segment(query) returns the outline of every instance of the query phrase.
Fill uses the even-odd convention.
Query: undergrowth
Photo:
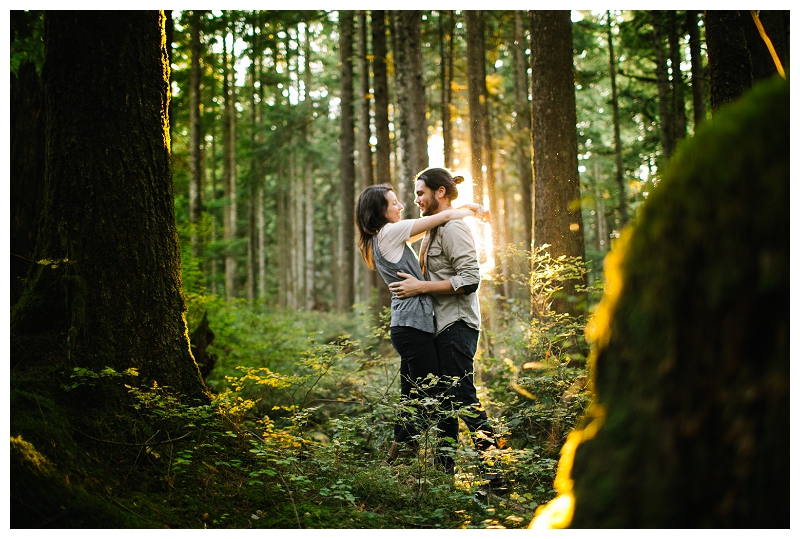
[[[371,313],[360,306],[353,315],[290,312],[252,307],[201,293],[187,294],[189,328],[193,328],[206,313],[216,337],[209,349],[218,359],[207,382],[213,394],[208,404],[190,405],[160,386],[140,387],[135,371],[67,369],[51,363],[46,391],[35,381],[44,373],[12,372],[12,527],[333,528],[518,528],[527,526],[536,508],[554,497],[553,481],[561,445],[588,405],[583,334],[585,315],[563,315],[547,311],[561,280],[583,275],[579,264],[567,259],[552,260],[543,250],[524,262],[538,268],[531,278],[508,277],[534,294],[523,302],[490,296],[488,283],[481,288],[483,317],[495,320],[484,332],[476,361],[476,386],[502,441],[491,457],[500,463],[511,490],[504,496],[487,495],[477,467],[478,457],[466,431],[461,433],[454,477],[440,472],[432,462],[437,430],[430,426],[422,430],[418,455],[387,465],[382,462],[400,413],[431,402],[400,400],[398,374],[399,360],[389,342],[387,312],[376,323]],[[122,388],[128,399],[106,406],[94,405],[90,416],[80,404],[95,399],[103,384]],[[597,290],[587,290],[580,301],[592,302]]]

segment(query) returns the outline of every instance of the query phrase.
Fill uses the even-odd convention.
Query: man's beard
[[[439,205],[438,200],[434,199],[432,199],[432,200],[426,209],[422,214],[424,216],[428,216],[433,215],[438,211]]]

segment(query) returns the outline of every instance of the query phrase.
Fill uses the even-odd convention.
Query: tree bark
[[[203,209],[202,194],[202,151],[201,96],[201,90],[200,61],[202,53],[200,43],[200,11],[195,10],[191,12],[189,28],[190,34],[190,82],[189,86],[190,102],[190,139],[189,143],[190,159],[190,170],[189,211],[191,227],[191,250],[194,257],[199,259],[202,255],[202,241],[198,233],[199,224]]]
[[[232,242],[237,237],[236,228],[237,217],[236,204],[235,145],[235,118],[236,114],[232,87],[233,75],[233,66],[235,62],[235,56],[232,51],[229,60],[227,46],[227,37],[229,33],[229,29],[226,23],[222,36],[223,46],[223,98],[224,102],[223,123],[223,181],[224,195],[227,201],[224,211],[224,239],[228,245],[225,257],[225,292],[227,300],[233,299],[237,294],[236,278],[237,274],[237,262],[232,250]]]
[[[305,170],[304,176],[305,182],[305,291],[304,305],[307,311],[313,310],[314,302],[315,280],[314,270],[315,268],[314,257],[314,179],[313,175],[314,169],[313,154],[311,153],[313,121],[313,107],[310,94],[311,82],[311,41],[310,30],[307,19],[305,29],[304,58],[305,111],[306,123],[304,131],[306,147]]]
[[[17,75],[11,74],[9,134],[10,132],[10,194],[9,201],[11,222],[10,239],[11,254],[10,267],[11,278],[10,293],[12,307],[19,299],[23,290],[23,281],[33,265],[40,218],[42,212],[45,184],[45,99],[43,82],[33,63],[25,61],[20,67]]]
[[[467,47],[468,104],[469,108],[471,169],[473,185],[473,201],[480,204],[484,204],[484,174],[483,167],[485,163],[483,153],[485,147],[484,140],[484,130],[483,107],[481,102],[482,92],[481,88],[485,86],[485,77],[483,47],[483,19],[480,11],[469,10],[464,12],[466,21]]]
[[[743,22],[738,11],[714,11],[705,11],[707,49],[708,49],[710,100],[712,114],[722,105],[736,100],[747,90],[752,86],[752,66],[743,27]]]
[[[450,108],[452,104],[451,90],[452,74],[453,42],[454,15],[452,11],[440,11],[439,18],[440,42],[441,61],[440,68],[441,98],[441,112],[444,162],[445,168],[452,169],[453,159],[453,150],[451,116]]]
[[[514,18],[514,43],[513,52],[515,113],[514,134],[520,187],[524,246],[525,251],[531,249],[533,229],[533,204],[532,195],[533,173],[531,161],[531,121],[528,78],[527,70],[529,63],[525,56],[525,50],[529,47],[525,33],[524,16],[523,11],[516,11]]]
[[[673,117],[671,110],[670,84],[667,72],[663,40],[663,16],[662,11],[651,11],[653,30],[652,34],[655,52],[656,72],[659,101],[659,117],[661,128],[662,145],[664,157],[669,158],[673,153],[675,148]]]
[[[386,60],[386,36],[385,11],[374,10],[371,17],[372,29],[372,48],[374,87],[376,144],[375,151],[375,177],[376,183],[385,183],[391,180],[390,160],[391,150],[389,132],[389,121],[388,108],[389,104],[388,83]],[[388,288],[376,273],[375,278],[380,308],[391,306],[391,295]]]
[[[704,80],[705,78],[700,49],[700,35],[698,24],[698,16],[699,12],[695,10],[687,10],[686,15],[687,18],[686,23],[689,36],[689,42],[691,58],[692,90],[694,129],[704,121],[706,116],[706,96]]]
[[[414,165],[414,153],[412,109],[414,105],[411,100],[409,79],[413,76],[409,49],[410,31],[407,24],[408,16],[401,11],[392,11],[392,47],[394,55],[395,85],[397,104],[399,110],[395,116],[395,135],[398,141],[400,178],[399,185],[399,197],[405,208],[403,212],[403,218],[416,218],[419,214],[415,207],[414,177],[418,171]]]
[[[355,140],[353,110],[353,68],[352,64],[353,48],[353,12],[344,10],[339,12],[340,22],[341,104],[341,146],[340,169],[341,193],[341,219],[339,233],[339,267],[338,310],[342,312],[351,312],[354,301],[354,261],[355,225],[353,211],[355,201],[354,190],[355,168],[354,154]]]
[[[389,130],[389,100],[386,55],[386,38],[385,11],[372,11],[372,30],[375,118],[376,137],[377,141],[375,154],[376,162],[375,173],[376,183],[389,182],[391,177],[390,164],[390,156],[391,152]]]
[[[620,220],[620,226],[624,227],[628,220],[627,201],[627,195],[623,175],[622,147],[620,133],[619,105],[616,82],[616,59],[614,55],[611,12],[607,10],[607,19],[608,27],[607,34],[609,50],[609,70],[612,93],[612,104],[614,128],[615,159],[616,169],[616,180],[618,192],[618,209]]]
[[[422,11],[401,11],[401,15],[405,20],[407,31],[408,60],[410,69],[408,81],[410,105],[409,109],[410,117],[410,129],[412,154],[412,166],[414,175],[428,167],[426,105],[421,36],[421,27]],[[409,190],[414,194],[413,178]]]
[[[374,183],[374,176],[372,162],[372,147],[370,141],[371,134],[370,107],[371,102],[370,83],[370,65],[368,57],[367,32],[367,21],[366,10],[357,10],[358,30],[358,56],[359,90],[358,156],[360,183],[360,191]],[[373,289],[376,287],[378,274],[360,264],[356,263],[357,272],[364,276],[356,280],[361,283],[362,302],[369,304]]]
[[[681,67],[682,56],[681,49],[683,36],[678,34],[679,25],[677,19],[677,14],[675,10],[668,10],[668,16],[669,22],[668,41],[670,53],[670,61],[672,74],[671,81],[671,87],[673,123],[674,130],[673,135],[675,146],[686,136],[686,117],[684,95],[684,85]]]
[[[143,387],[157,383],[193,398],[207,398],[207,392],[189,348],[180,283],[180,253],[175,222],[169,134],[169,68],[164,40],[165,13],[158,11],[48,11],[45,15],[44,37],[45,49],[44,82],[47,117],[46,176],[43,218],[35,258],[54,261],[37,267],[11,317],[13,362],[33,363],[38,358],[100,370],[109,366],[119,371],[136,367]],[[53,346],[52,353],[41,356],[42,349]]]
[[[537,247],[547,244],[551,246],[549,252],[554,257],[562,255],[585,258],[582,215],[580,208],[580,185],[577,160],[577,139],[573,58],[572,24],[569,11],[533,11],[531,33],[534,158],[535,195],[534,242]],[[554,309],[559,312],[575,311],[564,299],[554,302]],[[574,296],[574,283],[567,282],[564,289],[566,296]]]
[[[752,73],[754,81],[768,78],[778,72],[775,62],[766,44],[759,31],[750,11],[742,10],[740,15],[752,64]],[[759,10],[757,15],[767,36],[772,44],[781,64],[784,69],[788,67],[789,51],[789,10]]]

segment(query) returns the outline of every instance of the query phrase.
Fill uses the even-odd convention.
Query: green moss
[[[613,284],[595,321],[592,366],[596,394],[594,406],[604,411],[598,433],[578,445],[570,471],[574,482],[574,527],[779,527],[789,524],[789,359],[788,352],[789,276],[789,84],[778,78],[755,87],[744,99],[721,109],[690,139],[683,142],[634,224],[609,258],[608,279]]]

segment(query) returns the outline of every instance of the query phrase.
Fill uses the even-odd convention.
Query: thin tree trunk
[[[421,36],[421,27],[422,11],[401,11],[402,16],[406,19],[405,24],[408,34],[408,57],[410,69],[408,81],[409,87],[410,111],[410,132],[412,145],[412,163],[414,171],[414,175],[428,167],[426,105]],[[410,192],[414,193],[413,185],[410,185]]]
[[[374,183],[374,178],[372,162],[372,149],[370,141],[371,134],[370,123],[370,107],[371,101],[367,36],[367,20],[366,11],[360,9],[357,13],[358,27],[358,55],[359,89],[358,159],[360,171],[360,189],[362,190]],[[377,284],[376,279],[377,273],[356,262],[355,267],[363,277],[356,278],[361,284],[362,302],[368,303]]]
[[[453,150],[451,116],[451,105],[452,57],[454,16],[453,11],[440,11],[439,18],[440,45],[441,57],[440,69],[441,89],[441,109],[444,167],[452,170],[453,158]]]
[[[736,100],[747,90],[752,86],[752,66],[743,27],[743,22],[738,11],[729,11],[716,10],[705,12],[707,50],[708,50],[710,101],[712,113],[722,105]]]
[[[672,76],[671,82],[672,86],[672,107],[674,132],[673,133],[675,145],[686,136],[686,117],[684,97],[684,86],[681,65],[682,54],[681,49],[683,36],[678,34],[679,26],[677,20],[677,15],[675,10],[669,10],[668,14],[669,20],[669,27],[668,38]]]
[[[276,201],[278,245],[278,251],[277,255],[279,268],[279,303],[282,309],[290,307],[289,296],[290,280],[289,278],[291,259],[288,255],[289,251],[289,237],[287,193],[286,168],[286,161],[282,160],[277,164],[276,181]]]
[[[258,260],[258,233],[257,224],[258,220],[257,213],[259,209],[257,200],[258,196],[258,188],[261,182],[257,143],[257,132],[258,128],[257,121],[258,115],[256,110],[259,104],[256,100],[257,89],[256,84],[258,79],[257,70],[259,60],[256,56],[250,67],[250,101],[249,105],[250,111],[250,171],[248,182],[249,199],[248,204],[248,270],[247,293],[248,303],[253,306],[258,296],[257,288],[258,272],[259,265]]]
[[[692,88],[694,123],[694,129],[696,130],[698,125],[705,120],[706,114],[706,95],[704,81],[704,73],[700,48],[700,39],[698,23],[698,16],[699,12],[695,10],[687,10],[686,15],[687,18],[686,23],[689,36],[689,42],[691,58]]]
[[[464,11],[466,21],[467,47],[468,107],[469,105],[471,170],[473,185],[473,202],[484,204],[484,175],[483,171],[484,134],[483,108],[481,103],[482,87],[485,86],[483,49],[483,25],[481,11]]]
[[[312,155],[309,151],[312,143],[313,109],[310,93],[311,83],[311,44],[310,29],[307,20],[305,27],[304,60],[305,110],[307,124],[304,130],[307,151],[305,163],[305,262],[305,308],[308,312],[313,309],[315,284],[314,273],[314,180],[313,175],[314,169]]]
[[[390,169],[390,154],[389,117],[388,112],[389,104],[388,83],[386,59],[386,38],[385,11],[372,11],[372,33],[375,115],[376,140],[377,139],[375,156],[376,160],[375,175],[377,183],[389,182],[391,178]]]
[[[340,18],[341,105],[341,155],[340,159],[341,205],[340,239],[339,276],[340,274],[338,311],[351,312],[354,301],[354,273],[355,239],[354,234],[355,226],[353,211],[355,201],[354,186],[355,171],[354,152],[354,132],[355,128],[353,116],[353,12],[344,10],[339,12]]]
[[[533,177],[531,159],[531,120],[527,69],[529,64],[525,57],[525,51],[528,47],[524,24],[524,13],[516,10],[514,21],[514,39],[513,54],[515,110],[514,136],[520,185],[524,249],[530,250],[532,241],[533,217],[533,210],[532,191]]]
[[[621,226],[625,226],[628,220],[627,201],[627,195],[623,177],[623,171],[622,148],[620,132],[619,106],[616,82],[616,59],[614,55],[611,11],[607,11],[607,22],[608,26],[607,33],[609,52],[609,70],[612,93],[612,104],[614,128],[615,159],[616,161],[616,181],[618,192],[618,210]]]
[[[387,69],[386,62],[386,40],[385,11],[372,11],[372,41],[374,86],[376,143],[375,160],[376,164],[375,173],[376,183],[390,182],[391,178],[390,160],[391,150],[389,132],[389,125],[388,106],[389,102]],[[378,295],[380,308],[391,306],[391,295],[388,288],[376,272],[375,279]]]
[[[232,51],[230,61],[228,57],[227,42],[228,29],[226,25],[222,38],[223,44],[223,98],[224,102],[223,125],[223,177],[224,195],[227,201],[224,211],[224,238],[227,244],[227,252],[225,258],[225,288],[226,298],[230,300],[237,295],[236,284],[237,265],[235,257],[232,252],[232,243],[236,236],[236,214],[235,149],[235,113],[231,86],[234,56]]]
[[[198,258],[202,257],[202,243],[198,232],[199,224],[202,213],[202,153],[201,149],[202,137],[201,110],[200,112],[201,95],[200,58],[202,53],[200,43],[200,11],[192,10],[190,18],[190,52],[191,56],[189,93],[190,97],[190,139],[189,143],[190,159],[190,176],[189,211],[191,227],[191,250],[194,257]]]
[[[661,128],[662,144],[664,156],[668,159],[674,151],[674,133],[673,116],[671,112],[671,107],[672,101],[670,95],[670,86],[666,66],[662,33],[663,27],[663,15],[661,11],[651,11],[653,29],[652,33],[656,60],[656,72],[659,102],[659,116]]]
[[[395,82],[396,96],[399,113],[395,115],[395,135],[398,140],[400,179],[399,183],[401,201],[405,208],[403,214],[404,218],[412,218],[419,216],[414,203],[415,197],[413,185],[415,175],[418,171],[414,165],[413,158],[414,152],[413,147],[411,110],[413,106],[409,91],[410,85],[409,80],[412,75],[409,54],[408,42],[410,38],[409,32],[403,12],[392,11],[392,46],[394,54]]]

